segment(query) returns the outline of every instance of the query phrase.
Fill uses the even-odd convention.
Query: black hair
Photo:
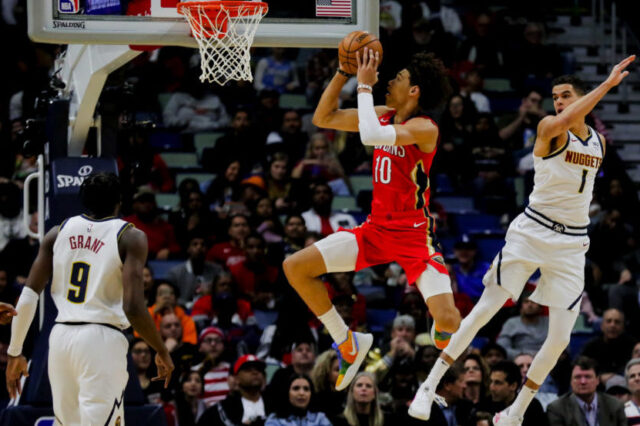
[[[438,385],[436,390],[442,390],[446,385],[455,383],[459,378],[462,373],[462,368],[457,364],[453,364],[445,373]]]
[[[595,360],[589,357],[583,356],[579,356],[572,362],[571,367],[571,372],[576,366],[583,370],[594,370],[596,377],[599,373],[598,365]]]
[[[481,350],[481,354],[483,357],[487,357],[486,356],[490,350],[496,350],[500,352],[505,360],[507,357],[507,353],[504,347],[503,347],[497,343],[493,342],[488,342]]]
[[[245,242],[249,240],[250,239],[257,239],[262,242],[261,243],[264,249],[265,247],[266,249],[266,241],[262,234],[259,233],[255,231],[251,231],[247,236],[245,239]]]
[[[79,195],[82,203],[89,212],[97,218],[102,218],[113,215],[118,205],[121,201],[121,190],[120,181],[117,175],[113,173],[99,172],[88,176],[81,185]]]
[[[287,379],[285,385],[280,388],[281,395],[278,395],[279,402],[276,406],[275,413],[276,417],[283,419],[287,419],[289,416],[293,415],[297,417],[304,417],[311,407],[313,401],[313,397],[315,392],[312,380],[307,375],[303,374],[293,373]],[[308,383],[311,395],[310,403],[304,411],[294,406],[290,403],[289,396],[290,388],[294,381],[299,379],[303,379]]]
[[[517,383],[518,385],[522,381],[522,377],[519,369],[517,365],[511,361],[500,361],[495,365],[491,368],[491,372],[501,372],[505,373],[505,381],[509,384]]]
[[[578,95],[581,96],[585,95],[588,91],[588,87],[584,81],[574,75],[563,75],[556,78],[552,81],[552,87],[557,85],[566,84],[570,84]]]
[[[306,222],[301,214],[297,213],[291,213],[287,215],[284,221],[284,224],[286,224],[293,218],[299,218],[302,220],[303,224],[306,224]]]
[[[447,71],[441,60],[436,57],[433,53],[420,52],[413,55],[409,63],[406,67],[409,73],[411,85],[417,85],[420,89],[419,105],[422,110],[426,110],[434,108],[442,104],[449,96],[452,91]]]

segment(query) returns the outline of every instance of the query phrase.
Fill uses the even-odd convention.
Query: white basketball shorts
[[[495,258],[489,270],[483,278],[484,285],[499,285],[511,293],[513,299],[517,299],[531,275],[540,267],[541,279],[530,299],[540,304],[552,307],[576,310],[580,308],[580,301],[584,288],[584,277],[585,255],[589,246],[589,237],[585,235],[569,235],[557,232],[534,221],[522,213],[511,223],[505,238],[505,245]]]
[[[123,395],[128,380],[127,361],[128,342],[123,333],[103,325],[94,324],[78,325],[56,324],[52,329],[49,340],[48,372],[51,386],[56,424],[67,426],[87,426],[102,425],[124,426],[124,416]]]

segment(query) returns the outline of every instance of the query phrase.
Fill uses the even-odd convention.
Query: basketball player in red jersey
[[[362,56],[358,55],[358,109],[338,109],[339,94],[349,75],[340,68],[321,97],[313,118],[314,124],[320,127],[353,132],[359,131],[363,145],[375,146],[373,162],[373,191],[372,212],[365,223],[351,231],[343,229],[287,258],[283,265],[288,280],[313,312],[324,324],[334,341],[340,360],[340,372],[336,385],[337,391],[346,388],[356,374],[372,343],[373,335],[350,331],[331,303],[324,286],[318,277],[326,273],[357,270],[374,265],[396,261],[403,267],[409,283],[415,283],[424,298],[435,321],[431,333],[437,348],[445,348],[451,334],[457,330],[462,319],[454,304],[450,281],[442,256],[433,245],[435,222],[428,210],[430,194],[429,172],[439,139],[438,126],[422,111],[439,105],[451,91],[443,64],[431,54],[420,53],[413,56],[408,66],[397,73],[396,77],[389,82],[385,106],[373,106],[372,87],[377,81],[378,55],[366,47]]]

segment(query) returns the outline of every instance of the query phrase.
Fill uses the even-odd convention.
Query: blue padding
[[[500,250],[504,245],[505,243],[503,238],[482,238],[476,240],[478,248],[478,255],[480,259],[489,262],[491,262]]]
[[[152,260],[148,262],[153,272],[153,276],[154,280],[166,280],[168,277],[168,272],[173,268],[185,262],[183,261],[177,260]]]
[[[442,205],[446,212],[451,213],[471,213],[475,212],[473,197],[438,197],[434,200]]]
[[[373,332],[383,332],[386,326],[391,323],[396,316],[398,311],[391,309],[367,309],[366,312],[368,329]]]
[[[448,175],[444,174],[438,174],[435,176],[436,188],[436,192],[439,194],[449,194],[454,192],[454,188]]]
[[[454,220],[458,233],[463,234],[494,233],[503,233],[502,229],[500,225],[499,217],[495,215],[481,214],[461,214],[455,216]]]
[[[161,132],[151,133],[149,140],[150,145],[155,148],[163,150],[181,150],[183,146],[181,135],[178,133]]]

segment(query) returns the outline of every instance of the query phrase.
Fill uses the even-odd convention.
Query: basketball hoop
[[[192,35],[197,41],[201,55],[201,81],[215,82],[222,85],[231,80],[243,80],[252,81],[249,50],[252,43],[259,23],[268,10],[268,5],[264,2],[242,1],[210,1],[187,1],[178,3],[177,10],[187,18],[192,31]]]

